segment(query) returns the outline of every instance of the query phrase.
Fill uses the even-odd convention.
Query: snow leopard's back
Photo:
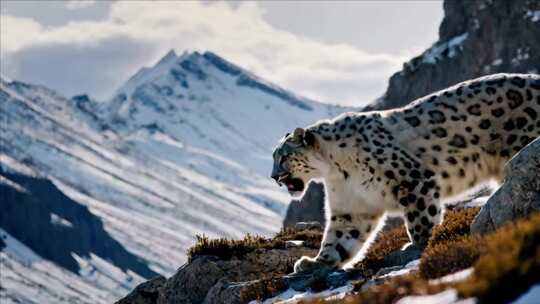
[[[540,75],[530,74],[496,74],[460,83],[454,86],[422,98],[403,108],[388,112],[384,120],[387,127],[400,136],[395,136],[402,146],[407,149],[435,172],[442,189],[442,196],[451,196],[474,186],[490,178],[501,180],[505,162],[526,145],[540,135]]]

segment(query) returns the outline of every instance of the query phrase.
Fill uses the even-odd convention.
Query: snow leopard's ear
[[[299,141],[303,139],[305,131],[303,128],[297,128],[293,131],[293,135],[294,139],[300,140]]]
[[[310,131],[302,128],[296,128],[294,131],[293,136],[297,142],[301,143],[303,146],[310,147],[317,147],[315,135]]]
[[[304,133],[303,140],[303,144],[306,146],[317,148],[318,147],[317,142],[317,141],[314,134],[311,131],[307,130]]]

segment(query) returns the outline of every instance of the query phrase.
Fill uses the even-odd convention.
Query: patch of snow
[[[539,303],[540,299],[540,284],[535,284],[537,285],[532,286],[529,290],[512,303],[513,304],[535,304]]]
[[[412,261],[408,263],[402,268],[401,269],[392,271],[386,274],[379,277],[381,279],[389,278],[399,276],[401,276],[410,272],[414,270],[418,269],[419,264],[421,259],[417,259]]]
[[[447,283],[458,282],[462,281],[466,279],[471,275],[473,271],[473,267],[468,268],[442,277],[437,279],[433,279],[428,282],[431,284],[436,284]]]
[[[454,37],[446,42],[436,45],[432,46],[432,47],[422,54],[422,62],[427,63],[434,64],[444,56],[450,58],[454,57],[457,53],[457,52],[462,50],[462,45],[464,41],[468,38],[468,32],[466,32],[461,34]]]
[[[457,291],[454,289],[449,289],[437,294],[432,295],[414,296],[408,296],[403,298],[399,300],[396,304],[472,304],[476,303],[476,300],[472,298],[468,299],[464,299],[460,300]]]
[[[305,241],[297,240],[289,240],[291,241],[287,241],[286,244],[287,247],[295,247],[302,246],[304,242]]]
[[[268,304],[285,304],[298,303],[306,300],[323,298],[326,300],[338,300],[343,298],[348,293],[352,291],[353,287],[351,283],[344,286],[319,292],[310,292],[312,291],[300,292],[295,290],[291,288],[272,298],[267,299],[262,302],[258,301],[251,301],[250,304],[255,304],[259,303]]]
[[[529,57],[529,48],[524,49],[520,48],[519,47],[516,51],[516,57],[512,58],[511,60],[511,64],[515,66],[519,65],[521,61],[524,61],[528,59]]]
[[[73,227],[73,224],[69,221],[66,219],[61,217],[56,214],[51,212],[50,215],[50,222],[55,225],[67,227]]]
[[[2,176],[0,176],[0,184],[2,184],[10,187],[16,190],[16,191],[24,193],[28,191],[27,190],[19,184],[12,181]]]
[[[503,62],[503,60],[499,58],[495,60],[490,64],[493,66],[498,66],[502,64]]]
[[[529,19],[531,22],[535,22],[540,21],[540,10],[533,11],[529,10],[528,10],[524,16],[525,19]]]

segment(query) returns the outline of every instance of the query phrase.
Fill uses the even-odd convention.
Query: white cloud
[[[68,9],[73,10],[85,8],[91,6],[95,4],[97,2],[94,0],[69,0],[65,2],[65,7]]]
[[[98,96],[104,97],[141,66],[152,64],[172,48],[180,52],[184,50],[211,50],[265,78],[301,94],[325,101],[359,105],[366,103],[383,94],[389,75],[398,69],[405,58],[386,54],[371,54],[346,44],[328,44],[296,35],[274,28],[263,19],[264,11],[254,2],[245,2],[234,8],[224,2],[210,3],[170,1],[142,2],[116,2],[112,4],[108,18],[103,21],[76,21],[60,27],[45,27],[29,18],[2,16],[1,32],[2,54],[11,63],[2,71],[13,78],[24,77],[23,72],[29,73],[28,68],[22,68],[31,56],[40,56],[45,49],[47,56],[60,56],[71,59],[75,53],[89,64],[108,68],[102,71],[111,77],[105,85],[91,84],[97,78],[104,79],[99,70],[87,75],[87,87],[83,78],[81,84],[73,83],[70,87],[58,88],[71,94],[81,91],[92,92],[97,89]],[[49,73],[56,73],[53,78],[62,79],[75,72],[65,70],[77,67],[78,62],[68,62]],[[120,47],[118,41],[126,42],[130,50]],[[114,63],[125,52],[121,65]],[[32,67],[39,68],[39,63],[33,62]],[[53,63],[62,59],[48,60]],[[131,48],[141,48],[137,52]]]

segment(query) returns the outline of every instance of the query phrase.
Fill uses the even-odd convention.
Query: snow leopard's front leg
[[[316,269],[325,267],[334,268],[341,267],[355,257],[364,244],[371,232],[377,225],[380,215],[342,213],[344,214],[333,214],[325,229],[319,252],[315,258],[305,256],[298,260],[294,266],[294,271],[297,272],[311,271]]]

